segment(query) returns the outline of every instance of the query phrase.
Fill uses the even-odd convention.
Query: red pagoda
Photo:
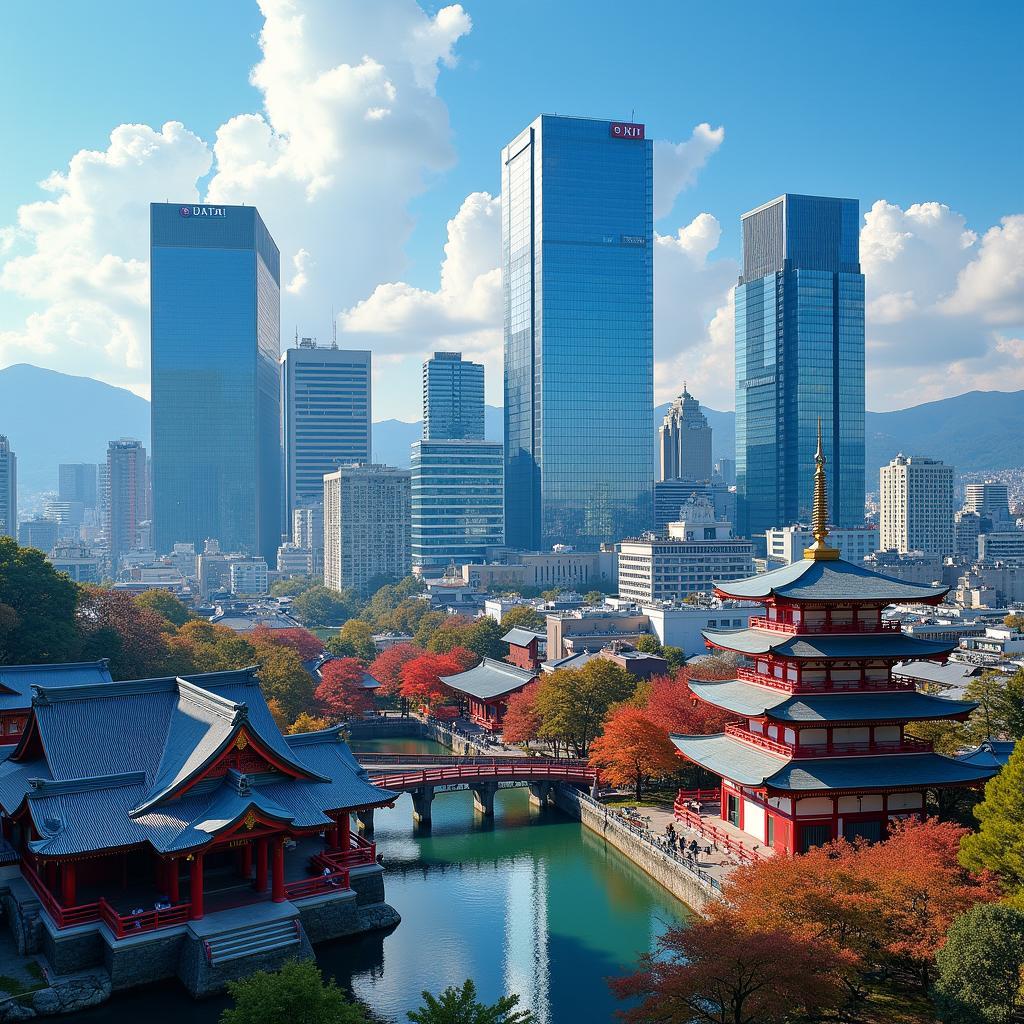
[[[982,785],[996,770],[937,754],[929,743],[905,734],[911,722],[966,718],[977,705],[919,693],[913,684],[893,680],[892,665],[909,659],[944,661],[954,645],[904,636],[898,623],[882,619],[883,608],[898,603],[939,603],[949,588],[923,586],[888,577],[841,559],[827,543],[827,499],[820,429],[814,489],[813,542],[802,560],[755,577],[715,585],[718,597],[763,603],[766,614],[751,617],[747,629],[703,632],[708,647],[742,655],[747,662],[730,681],[691,681],[696,697],[738,718],[718,735],[673,735],[672,740],[682,756],[721,777],[720,817],[742,833],[745,845],[785,853],[802,852],[840,837],[880,840],[892,819],[924,815],[926,791]],[[676,816],[693,818],[680,802]]]

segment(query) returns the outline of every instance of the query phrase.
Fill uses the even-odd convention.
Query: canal
[[[483,998],[492,1001],[508,991],[517,992],[544,1024],[569,1024],[574,1021],[611,1022],[618,1005],[604,979],[627,971],[642,951],[649,950],[668,926],[686,916],[688,910],[614,849],[558,810],[530,808],[526,789],[505,789],[496,796],[493,823],[475,817],[470,792],[441,793],[434,801],[432,829],[427,834],[413,835],[410,798],[404,795],[392,810],[376,811],[376,841],[385,861],[387,898],[404,919],[394,931],[316,947],[320,968],[357,994],[383,1021],[405,1021],[405,1012],[419,1005],[421,989],[437,991],[472,976]],[[169,985],[121,994],[104,1006],[75,1016],[76,1024],[120,1024],[131,1017],[162,1024],[186,1019],[197,1024],[215,1024],[226,1000],[193,1003],[179,987]],[[448,753],[447,748],[426,741],[396,739],[363,744],[360,748],[413,753]]]

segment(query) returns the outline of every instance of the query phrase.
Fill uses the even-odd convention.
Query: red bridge
[[[567,782],[591,787],[596,778],[596,771],[584,760],[517,757],[513,756],[463,756],[356,753],[358,760],[372,774],[374,783],[388,789],[410,793],[413,800],[413,818],[418,823],[429,822],[435,788],[465,785],[474,793],[474,808],[485,816],[493,816],[493,800],[500,783],[519,783],[530,787],[532,801],[542,804],[548,801],[554,783]],[[359,816],[364,828],[372,832],[372,812]]]

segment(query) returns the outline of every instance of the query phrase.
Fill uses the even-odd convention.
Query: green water
[[[410,798],[404,795],[392,810],[376,811],[376,841],[385,861],[387,901],[402,914],[402,923],[393,931],[317,947],[317,958],[323,970],[351,989],[384,1020],[405,1021],[405,1011],[418,1005],[421,989],[439,990],[472,976],[484,998],[492,1000],[509,991],[518,992],[544,1024],[612,1021],[617,1004],[604,979],[629,969],[640,952],[649,949],[668,925],[686,915],[686,909],[616,851],[558,811],[530,808],[526,789],[507,789],[497,793],[493,823],[474,816],[470,792],[439,793],[434,802],[430,834],[413,836]],[[195,1004],[177,987],[163,986],[121,996],[105,1006],[75,1017],[76,1022],[112,1024],[142,1015],[151,1024],[187,1021],[213,1024],[225,1003],[222,999]],[[386,740],[362,746],[408,753],[444,752],[444,747],[418,740]]]

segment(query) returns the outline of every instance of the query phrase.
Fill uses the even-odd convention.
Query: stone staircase
[[[296,918],[259,923],[255,923],[209,936],[203,941],[207,962],[213,967],[238,959],[254,957],[302,944],[301,927]]]

